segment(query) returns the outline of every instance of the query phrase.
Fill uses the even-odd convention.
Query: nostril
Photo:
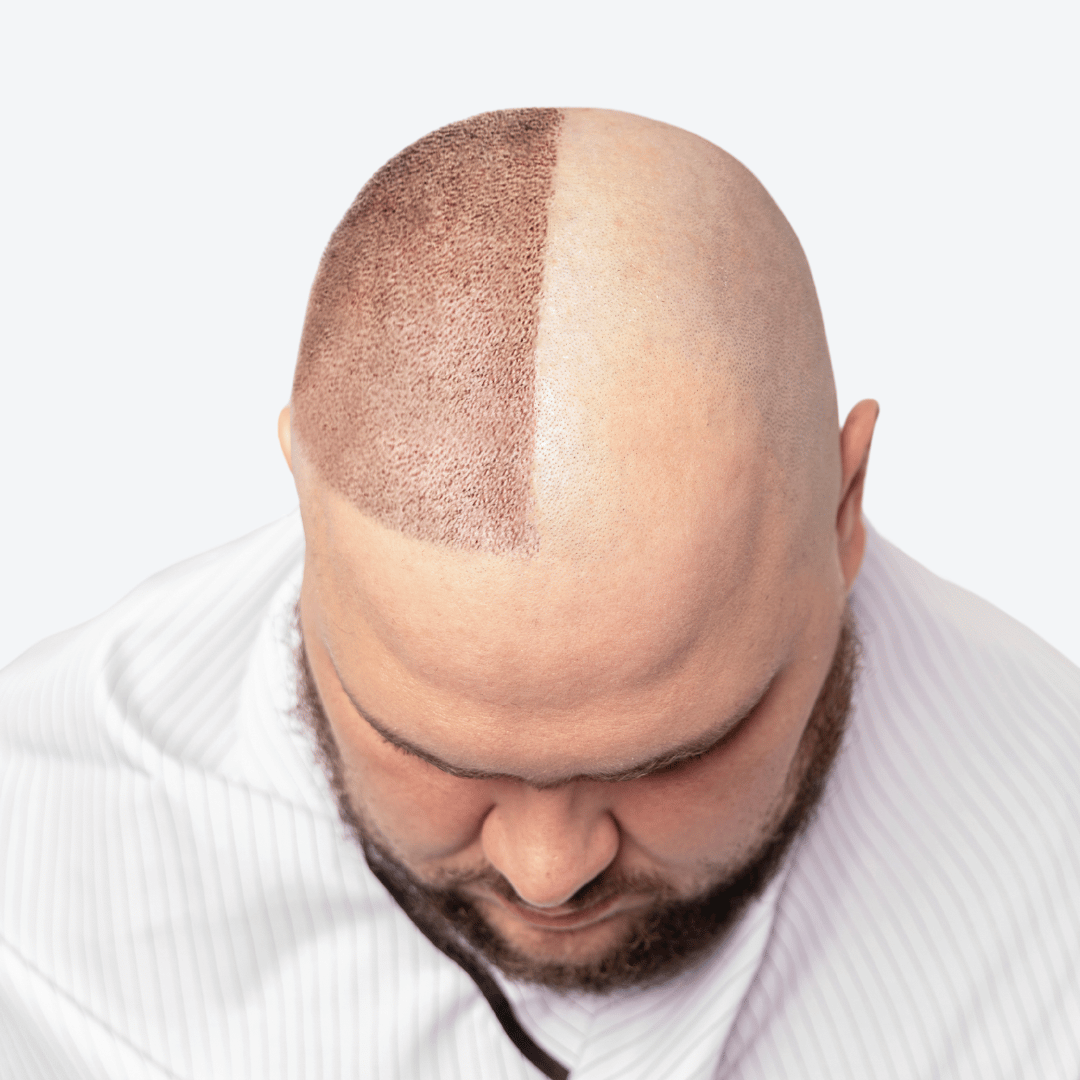
[[[579,904],[591,898],[597,893],[602,891],[606,883],[606,869],[597,875],[574,893],[567,902],[569,904]]]
[[[580,888],[571,896],[560,903],[558,907],[582,906],[604,891],[608,885],[608,874],[606,870],[600,873]],[[505,886],[497,890],[505,898],[531,908],[536,908],[542,906],[527,900],[518,893],[508,881]]]

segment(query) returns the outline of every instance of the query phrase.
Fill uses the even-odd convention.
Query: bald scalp
[[[794,232],[758,181],[731,156],[688,132],[627,114],[595,110],[519,110],[485,115],[436,131],[392,159],[364,188],[331,239],[312,290],[293,391],[293,431],[318,475],[364,513],[406,535],[452,547],[495,553],[606,550],[635,533],[660,546],[697,531],[710,542],[732,523],[696,521],[726,499],[737,516],[745,551],[756,546],[746,508],[755,500],[774,504],[768,518],[796,534],[836,507],[826,497],[837,486],[835,397],[824,331],[809,268]]]

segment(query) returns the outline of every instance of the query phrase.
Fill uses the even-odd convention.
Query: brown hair
[[[534,361],[548,213],[562,112],[551,108],[486,113],[429,134],[390,160],[364,187],[329,241],[313,285],[293,387],[293,424],[306,456],[322,477],[363,511],[402,533],[443,544],[489,551],[532,550],[536,542],[530,511],[534,423]]]

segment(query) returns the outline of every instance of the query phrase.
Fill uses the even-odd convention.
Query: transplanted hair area
[[[334,232],[320,264],[311,295],[293,387],[293,425],[309,460],[326,480],[364,512],[404,534],[442,544],[498,552],[534,546],[530,506],[535,387],[534,356],[543,273],[543,252],[562,113],[554,109],[524,109],[484,114],[431,133],[397,155],[371,178]]]

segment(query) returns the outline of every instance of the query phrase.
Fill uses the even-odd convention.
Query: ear
[[[278,420],[278,433],[279,443],[290,471],[292,471],[291,421],[291,407],[287,404],[280,412]]]
[[[878,402],[867,399],[855,405],[848,416],[840,434],[840,450],[842,473],[841,496],[837,512],[836,525],[839,558],[846,589],[850,591],[860,568],[865,548],[866,533],[862,517],[862,504],[864,485],[873,433],[879,412]]]

